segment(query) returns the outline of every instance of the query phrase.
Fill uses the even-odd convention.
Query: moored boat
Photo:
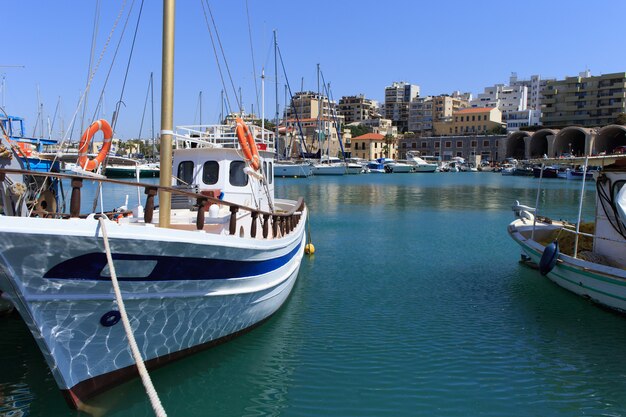
[[[308,162],[282,161],[276,161],[274,165],[274,176],[279,177],[301,178],[305,178],[311,176],[313,172],[313,165]]]
[[[430,163],[426,161],[417,154],[411,151],[407,151],[407,160],[409,164],[413,165],[413,172],[421,173],[422,172],[433,172],[437,171],[438,167],[438,163]]]
[[[520,245],[523,251],[523,259],[537,266],[541,273],[557,284],[566,289],[600,304],[626,313],[626,186],[626,159],[595,158],[606,166],[596,174],[596,184],[595,213],[593,221],[586,223],[582,221],[580,213],[576,222],[558,221],[541,216],[536,209],[516,203],[513,207],[517,219],[508,226],[508,232],[514,241]]]
[[[13,303],[35,338],[58,386],[71,406],[79,408],[87,398],[136,376],[141,361],[150,369],[199,350],[226,341],[257,326],[277,311],[288,297],[296,281],[305,246],[307,209],[302,199],[290,200],[274,198],[274,139],[269,131],[258,134],[255,126],[248,127],[239,118],[234,126],[203,126],[197,130],[183,126],[173,132],[173,2],[168,0],[164,8],[163,114],[161,120],[161,185],[107,179],[96,173],[107,155],[113,131],[105,120],[94,121],[80,140],[78,165],[84,172],[72,174],[23,170],[11,153],[0,153],[0,270],[0,292]],[[133,210],[104,210],[88,213],[81,212],[81,187],[85,180],[144,188],[146,198],[144,206],[139,201]],[[51,196],[55,204],[40,204],[29,191],[29,178],[38,177],[70,180],[72,189],[69,212],[61,212],[63,193]],[[99,130],[104,132],[104,146],[93,160],[85,153],[91,139]],[[159,208],[155,207],[155,195],[159,194]],[[9,146],[3,137],[1,146]]]

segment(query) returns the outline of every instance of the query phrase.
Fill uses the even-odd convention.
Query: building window
[[[463,146],[463,142],[461,141],[457,141],[456,143],[456,147],[458,148],[462,148]]]
[[[451,148],[451,141],[446,141],[445,144],[445,148]]]
[[[472,121],[475,121],[475,117],[473,114],[472,119]]]
[[[463,156],[462,152],[458,151],[460,152],[456,152],[456,156],[459,157],[463,157]]]
[[[421,142],[421,147],[423,148],[427,148],[428,145],[427,142],[423,142],[425,141]]]
[[[412,143],[412,148],[415,149],[416,149],[417,145],[417,143],[415,142]]]
[[[478,121],[482,120],[481,119],[481,115],[478,115],[477,118]]]
[[[489,142],[488,140],[484,140],[483,143],[483,147],[489,147]]]
[[[440,147],[440,143],[439,142],[435,142],[434,145],[435,149],[438,149]]]
[[[471,142],[471,147],[477,147],[477,141],[473,140]]]
[[[406,144],[407,146],[406,142],[403,142],[402,144],[402,148],[405,149],[407,148]]]

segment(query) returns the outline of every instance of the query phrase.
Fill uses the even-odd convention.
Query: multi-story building
[[[614,122],[618,114],[626,112],[626,72],[616,73],[593,76],[586,72],[574,77],[567,77],[563,80],[549,81],[544,92],[541,121],[545,127],[560,127],[570,125],[577,125],[586,127],[603,126]]]
[[[396,158],[397,152],[396,140],[384,135],[373,133],[367,133],[367,134],[352,138],[351,156],[368,160],[371,160],[383,157]]]
[[[384,108],[385,114],[385,118],[392,120],[393,124],[398,127],[398,131],[403,132],[408,131],[409,110],[409,106],[412,100],[419,96],[420,87],[417,85],[409,84],[405,82],[393,82],[392,85],[385,88],[385,103]]]
[[[512,87],[523,86],[527,86],[527,103],[526,108],[528,109],[540,111],[543,97],[543,92],[549,81],[555,81],[555,79],[542,79],[540,75],[532,75],[529,80],[519,80],[516,73],[512,73],[510,77],[509,84]]]
[[[487,107],[477,108],[471,107],[454,112],[452,117],[448,120],[433,123],[434,133],[437,135],[467,135],[484,134],[497,128],[503,126],[502,119],[502,113],[497,107]]]
[[[521,111],[509,113],[506,122],[506,126],[507,132],[514,132],[519,130],[523,127],[540,125],[541,110],[527,109]]]
[[[340,99],[337,108],[338,114],[343,116],[346,124],[352,123],[379,117],[376,101],[365,98],[362,94],[358,96],[345,96]]]
[[[433,123],[447,120],[451,117],[453,113],[461,109],[469,107],[469,101],[464,96],[456,95],[440,95],[438,96],[418,97],[411,102],[409,110],[409,125],[408,130],[411,132],[426,135],[432,134],[433,127]]]
[[[331,118],[336,107],[335,103],[330,101],[327,97],[313,92],[308,91],[306,92],[298,92],[293,95],[290,105],[285,108],[285,119],[296,119],[296,113],[299,119],[308,119],[321,117],[324,118]]]
[[[528,98],[527,100],[528,89],[525,85],[507,86],[503,84],[497,84],[494,86],[485,88],[483,93],[479,94],[476,99],[470,102],[471,107],[494,107],[499,109],[502,113],[505,120],[509,112],[524,111],[527,107]]]

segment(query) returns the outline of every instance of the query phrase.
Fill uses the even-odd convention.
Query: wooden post
[[[197,230],[202,230],[204,227],[204,217],[206,209],[207,199],[203,198],[199,198],[197,199],[198,211],[196,224]]]
[[[157,188],[153,187],[145,187],[145,193],[147,196],[146,205],[144,211],[144,221],[146,224],[151,223],[153,219],[154,209],[154,198],[157,193]]]
[[[278,217],[274,215],[272,216],[271,217],[271,227],[273,235],[273,238],[277,238],[276,237],[278,233]]]
[[[251,214],[251,220],[252,224],[251,225],[251,229],[250,234],[252,238],[255,238],[257,233],[257,223],[256,223],[258,216],[259,213],[255,211],[252,211]]]
[[[270,215],[268,214],[263,214],[263,238],[267,239],[266,238],[268,237],[269,229],[269,219]]]
[[[79,217],[80,212],[81,200],[81,193],[80,189],[83,187],[83,182],[82,178],[72,178],[71,183],[72,189],[70,205],[70,217]]]
[[[236,233],[237,221],[237,217],[238,207],[236,206],[231,206],[230,209],[231,214],[229,227],[229,231],[230,235],[234,235]]]

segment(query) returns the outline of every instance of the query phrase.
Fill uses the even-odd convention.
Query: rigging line
[[[92,68],[96,43],[99,19],[100,1],[98,0],[96,2],[96,7],[94,17],[92,37],[90,54],[88,66],[87,79],[85,90],[87,93],[90,82],[92,73]],[[84,122],[87,104],[87,100],[85,100],[82,111],[81,122],[80,129],[83,130],[84,126]]]
[[[207,0],[207,8],[212,21],[216,36],[224,62],[228,75],[235,97],[240,112],[243,112],[242,104],[237,96],[237,91],[235,87],[233,82],[233,78],[230,70],[219,34],[219,33],[209,4]]]
[[[345,162],[345,151],[343,146],[341,134],[340,130],[339,121],[336,115],[336,109],[333,108],[331,104],[332,97],[332,93],[330,89],[330,82],[327,86],[322,72],[320,69],[320,74],[322,79],[328,100],[329,111],[332,118],[335,123],[335,129],[336,129],[340,146],[344,160]]]
[[[88,93],[93,79],[98,70],[110,42],[124,11],[126,3],[126,0],[124,0],[121,7],[117,17],[106,41],[100,54],[98,61],[95,66],[91,71],[84,94],[85,98],[85,104],[84,108],[86,108],[87,98]],[[83,131],[84,123],[84,110],[83,113],[83,119],[81,122],[81,131]]]
[[[252,68],[256,99],[257,109],[260,109],[259,102],[259,98],[257,81],[256,72],[256,67],[254,55],[254,50],[252,40],[252,33],[250,19],[249,9],[248,4],[248,0],[246,0],[246,9],[248,28],[250,47],[252,59]]]
[[[141,120],[139,132],[138,137],[138,139],[141,139],[141,137],[145,116],[148,100],[150,93],[151,85],[152,81],[152,77],[151,77],[148,84],[148,88],[146,94],[145,102],[144,103],[144,107]]]
[[[306,144],[306,140],[303,133],[302,127],[297,110],[293,103],[293,96],[288,79],[286,74],[286,70],[284,64],[284,63],[280,49],[277,44],[276,48],[281,64],[281,68],[283,69],[283,73],[285,77],[286,85],[289,91],[289,95],[291,99],[291,106],[293,109],[301,139],[301,144],[303,142],[306,153],[309,153],[309,150]]]
[[[200,0],[202,6],[206,24],[208,29],[215,58],[223,90],[226,93],[224,94],[229,113],[231,112],[231,108],[229,96],[227,92],[226,85],[224,79],[223,73],[214,40],[212,31],[209,23],[204,1]],[[207,5],[208,8],[208,2]]]
[[[131,16],[135,1],[133,0],[132,2],[123,27],[108,71],[100,95],[97,108],[103,100],[105,90],[112,72],[122,41]],[[119,111],[120,105],[123,104],[122,99],[129,69],[139,24],[143,5],[143,0],[142,2],[138,16],[133,41],[130,52],[123,84],[120,95],[120,99],[116,104],[116,109],[114,112],[114,116],[111,125],[113,132],[115,131],[117,116],[116,116]],[[97,188],[94,196],[93,207],[94,212],[100,195],[100,188]],[[105,170],[109,157],[107,153],[103,162],[102,166]],[[96,117],[96,113],[94,112],[93,121]],[[115,25],[117,27],[117,20]]]
[[[142,0],[141,3],[138,15],[134,34],[128,59],[127,64],[126,70],[118,103],[116,105],[115,116],[113,121],[112,126],[113,131],[115,131],[116,126],[119,115],[120,104],[122,103],[124,93],[133,54],[137,36],[139,25],[141,18],[144,2],[146,0]],[[131,12],[132,10],[132,4],[131,6]],[[130,10],[129,12],[129,18],[130,16]],[[121,42],[121,36],[120,38],[120,44]],[[126,24],[124,28],[125,30]],[[133,1],[134,6],[134,0]]]

